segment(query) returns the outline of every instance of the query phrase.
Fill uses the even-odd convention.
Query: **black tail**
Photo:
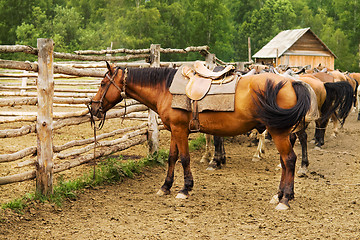
[[[350,112],[354,99],[354,91],[351,85],[348,82],[342,81],[341,82],[329,83],[324,84],[326,91],[326,99],[321,108],[321,116],[320,121],[321,123],[328,120],[332,114],[335,114],[342,126],[344,123],[346,118]]]
[[[310,108],[311,102],[310,98],[310,94],[307,88],[302,84],[296,81],[292,82],[292,85],[296,94],[298,100],[295,106],[289,109],[284,109],[279,107],[276,101],[277,95],[280,90],[285,84],[286,82],[282,81],[275,85],[269,78],[266,82],[264,91],[255,91],[258,98],[259,102],[255,102],[257,106],[257,113],[259,117],[264,123],[266,126],[279,129],[288,129],[294,126],[299,124],[305,117]]]

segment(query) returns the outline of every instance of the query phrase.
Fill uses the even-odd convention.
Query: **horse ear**
[[[112,69],[110,65],[106,60],[106,64],[109,71],[112,76],[113,72]]]

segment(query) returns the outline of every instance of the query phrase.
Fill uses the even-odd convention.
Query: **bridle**
[[[115,82],[114,79],[119,71],[120,67],[117,67],[112,75],[113,76],[109,76],[109,72],[105,73],[105,77],[109,79],[109,83],[106,85],[105,90],[102,95],[100,99],[101,100],[95,100],[91,99],[87,106],[89,110],[91,117],[91,123],[92,127],[97,129],[98,130],[99,130],[103,127],[105,122],[106,112],[103,115],[103,119],[101,119],[98,125],[99,126],[96,126],[93,114],[91,110],[91,104],[94,103],[99,103],[100,105],[98,111],[103,112],[103,103],[106,95],[112,83],[118,90],[119,90],[120,94],[124,92],[125,93],[126,86],[126,82],[128,70],[126,67],[123,71],[123,86],[122,90]],[[126,104],[125,106],[125,113],[126,111]]]

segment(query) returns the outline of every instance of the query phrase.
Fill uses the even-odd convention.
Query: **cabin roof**
[[[276,58],[276,51],[278,48],[278,57],[280,57],[292,46],[306,33],[309,32],[319,41],[330,54],[336,58],[336,55],[327,47],[325,43],[324,43],[314,34],[310,28],[304,28],[302,29],[286,30],[279,33],[261,49],[252,56],[254,58]],[[317,55],[315,51],[313,54],[310,51],[308,54],[310,55]]]

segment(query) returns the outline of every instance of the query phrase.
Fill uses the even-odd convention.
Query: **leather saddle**
[[[197,102],[206,96],[212,84],[218,84],[227,83],[232,81],[237,77],[233,72],[235,66],[229,65],[219,71],[213,71],[207,68],[204,63],[200,61],[196,61],[192,67],[188,66],[184,66],[182,69],[182,73],[185,78],[190,79],[186,86],[185,92],[191,101],[192,117],[193,117],[189,124],[190,131],[195,132],[200,131],[200,123],[198,117],[198,106]]]
[[[221,84],[230,82],[234,80],[236,76],[233,72],[235,66],[229,65],[227,66],[220,71],[214,71],[210,70],[205,66],[203,62],[199,61],[196,61],[193,66],[193,68],[186,66],[182,67],[182,72],[183,76],[189,79],[188,83],[185,90],[187,96],[192,100],[201,100],[206,95],[210,88],[212,84]]]

